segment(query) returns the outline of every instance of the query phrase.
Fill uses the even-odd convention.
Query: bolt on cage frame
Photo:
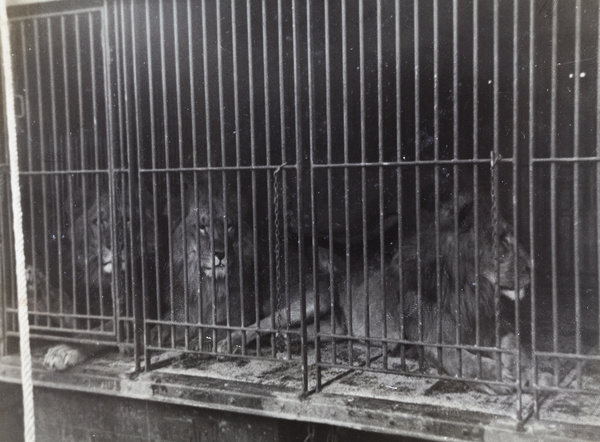
[[[459,238],[459,192],[469,190],[476,204],[489,198],[494,214],[494,252],[499,246],[498,215],[510,214],[509,223],[532,257],[530,298],[513,304],[515,335],[527,334],[531,341],[532,389],[522,386],[520,362],[516,371],[517,415],[522,418],[522,393],[532,391],[535,414],[545,392],[599,393],[585,384],[584,363],[598,362],[598,289],[600,285],[600,181],[599,8],[591,1],[578,0],[572,5],[540,2],[412,2],[384,0],[331,3],[293,0],[266,1],[91,1],[89,7],[36,13],[14,7],[11,30],[16,57],[17,105],[21,123],[21,171],[32,304],[32,337],[80,343],[101,341],[134,348],[136,369],[149,368],[152,356],[173,349],[194,353],[215,353],[219,335],[231,346],[235,332],[280,307],[289,315],[297,291],[300,317],[296,327],[285,326],[291,318],[271,315],[270,327],[260,330],[270,341],[243,342],[236,357],[300,361],[303,393],[322,389],[328,368],[356,369],[454,379],[441,372],[412,372],[404,350],[415,341],[388,338],[385,314],[380,336],[370,337],[369,289],[366,293],[365,335],[340,332],[336,317],[334,262],[341,261],[342,290],[350,303],[354,274],[385,280],[389,241],[400,251],[408,235],[416,239],[418,287],[426,276],[420,243],[429,214],[434,214],[436,257],[441,253],[440,218],[446,200],[452,203],[451,235]],[[224,209],[224,219],[235,224],[231,238],[212,217],[207,227],[211,255],[220,247],[215,238],[223,232],[224,248],[239,259],[237,274],[225,276],[225,285],[246,288],[218,299],[214,280],[204,287],[212,297],[206,306],[183,302],[184,318],[175,318],[178,246],[200,248],[199,236],[188,239],[186,215],[197,209],[199,188],[209,187],[209,213]],[[18,333],[7,189],[0,185],[1,280],[3,289],[3,352]],[[496,283],[494,345],[461,344],[461,322],[457,320],[455,344],[424,342],[421,288],[417,288],[419,345],[512,354],[520,361],[523,349],[500,349],[500,289]],[[180,290],[189,293],[193,275],[204,273],[198,258],[196,268],[183,264]],[[331,305],[327,321],[311,321],[306,308],[319,309],[323,299]],[[108,216],[108,231],[91,240],[90,217],[101,221]],[[353,345],[341,350],[341,340],[366,342],[366,356],[354,359]],[[208,308],[201,332],[188,315],[194,308]],[[549,386],[538,383],[538,367],[548,365],[555,382]],[[575,386],[565,386],[562,377],[569,362],[575,365]],[[89,260],[103,256],[104,248],[114,251],[109,264],[103,258],[90,275]],[[170,336],[165,342],[153,342],[153,327]],[[473,254],[478,258],[485,241],[475,236]],[[385,350],[401,343],[399,362]],[[437,259],[433,275],[440,285],[443,269]],[[326,250],[328,269],[320,268],[320,250]],[[452,273],[457,274],[461,258],[456,248]],[[217,319],[219,304],[225,303],[225,320]],[[107,288],[103,272],[106,265],[112,267]],[[572,335],[560,334],[566,323],[574,328]],[[108,307],[93,293],[107,293]],[[244,275],[246,253],[252,271]],[[188,226],[200,228],[200,215]],[[176,342],[176,330],[182,330],[184,339]],[[476,333],[484,326],[476,316]],[[586,85],[597,92],[583,95]],[[475,274],[483,272],[475,258]]]

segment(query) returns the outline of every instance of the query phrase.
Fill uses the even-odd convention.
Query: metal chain
[[[493,257],[494,271],[496,275],[495,294],[499,284],[499,271],[500,273],[498,257],[498,215],[497,217],[498,208],[496,190],[496,183],[498,162],[502,157],[493,151],[491,153],[491,185],[492,213],[492,229],[493,241],[492,245]],[[499,361],[499,354],[495,352],[496,360]],[[499,341],[495,344],[499,345]],[[497,367],[500,367],[499,362]],[[498,301],[497,297],[495,301]]]
[[[497,204],[497,198],[495,186],[498,162],[502,159],[501,155],[497,154],[493,151],[491,151],[491,163],[490,161],[491,169],[491,185],[492,215],[493,241],[493,259],[497,270],[498,268],[498,256],[497,243],[496,239],[498,235],[498,224],[497,213],[498,209]]]
[[[280,310],[281,296],[281,264],[280,241],[279,218],[279,199],[280,195],[278,174],[279,175],[282,169],[287,163],[283,163],[273,171],[274,203],[274,216],[275,238],[275,256],[276,266],[275,270],[276,274],[276,292],[277,298],[276,305],[275,318],[277,330],[276,336],[278,340],[277,345],[278,349],[283,345],[281,333],[281,314]]]

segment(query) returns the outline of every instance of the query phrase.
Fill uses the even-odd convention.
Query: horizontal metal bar
[[[72,329],[58,329],[36,325],[30,327],[32,331],[37,331],[39,332],[43,331],[48,332],[46,331],[58,332],[56,333],[62,332],[70,334],[75,334],[79,337],[70,338],[76,341],[81,338],[82,339],[90,339],[83,336],[93,336],[104,337],[108,338],[115,339],[115,332],[103,332],[98,330]],[[65,339],[64,335],[59,336],[57,335],[45,335],[37,335],[34,336],[40,337],[46,338],[47,337],[52,337],[61,340]],[[18,332],[12,331],[7,332],[7,336],[19,336]],[[34,335],[33,332],[31,335],[33,337]]]
[[[263,355],[240,354],[218,353],[219,356],[223,356],[229,358],[233,358],[247,360],[272,361],[288,365],[300,365],[300,354],[297,359],[289,359],[275,358]],[[193,354],[214,356],[215,352],[207,352],[181,347],[158,347],[149,345],[145,348],[154,352],[158,352],[162,353],[167,352],[177,352],[183,354]]]
[[[71,16],[90,13],[102,13],[104,9],[95,7],[93,8],[85,8],[73,10],[63,11],[57,11],[44,13],[40,13],[9,18],[9,23],[14,23],[26,20],[32,20],[39,19],[56,17],[58,18],[66,16]]]
[[[344,163],[322,164],[312,164],[311,167],[318,169],[341,168],[354,168],[377,167],[405,167],[427,165],[425,166],[440,165],[458,165],[481,164],[489,164],[491,159],[450,159],[446,160],[442,159],[435,160],[431,160],[411,160],[387,162],[366,162]],[[502,158],[495,161],[498,163],[513,163],[513,158]]]
[[[106,339],[96,339],[92,336],[85,338],[80,338],[64,336],[43,335],[32,333],[31,336],[32,339],[36,339],[47,341],[57,341],[63,343],[83,344],[92,345],[100,345],[108,347],[116,347],[133,348],[133,343],[126,342],[122,341],[116,341],[114,335],[106,336],[106,338],[111,338],[110,340]]]
[[[110,175],[111,171],[104,169],[86,169],[84,170],[65,170],[43,171],[20,171],[18,175],[25,176],[48,176],[73,175],[96,174],[101,174]],[[120,169],[119,172],[128,172],[128,169]]]
[[[415,340],[402,340],[391,338],[358,336],[338,335],[322,333],[319,333],[319,338],[324,339],[332,339],[362,342],[379,343],[394,344],[416,346],[457,349],[480,352],[508,353],[512,353],[516,352],[516,348],[514,349],[495,347],[469,345],[449,344],[426,342]]]
[[[594,355],[576,354],[557,352],[549,352],[535,351],[536,356],[551,359],[573,360],[588,361],[600,361],[600,355]]]
[[[562,387],[550,386],[543,386],[537,385],[535,389],[540,392],[564,393],[568,393],[572,394],[575,393],[579,394],[596,395],[600,393],[600,389],[590,389]],[[525,392],[532,390],[530,389],[525,389]]]
[[[114,316],[108,316],[81,314],[67,312],[63,312],[29,311],[29,315],[34,315],[38,317],[58,318],[69,319],[84,319],[106,321],[110,321],[114,319]],[[13,307],[7,307],[6,310],[7,313],[17,314],[17,309]]]
[[[229,326],[221,324],[203,323],[175,322],[177,321],[146,319],[146,323],[149,325],[159,325],[165,327],[170,327],[172,326],[177,327],[200,328],[220,330],[226,330],[248,332],[265,334],[272,333],[278,333],[280,332],[293,335],[300,335],[300,329],[285,329],[279,330],[267,328],[247,328],[239,326]]]
[[[600,162],[600,157],[594,156],[592,157],[561,157],[539,158],[532,158],[530,162],[537,163],[581,163],[586,162],[595,163]]]
[[[294,164],[288,164],[284,166],[274,165],[264,165],[242,166],[219,166],[197,167],[188,167],[166,168],[139,168],[140,173],[169,173],[192,172],[226,171],[234,171],[271,170],[284,169],[293,170],[297,168]]]
[[[455,382],[465,382],[490,385],[516,385],[514,381],[483,380],[475,378],[458,377],[441,374],[436,374],[414,371],[404,371],[399,369],[381,368],[375,367],[371,365],[367,367],[363,365],[359,366],[350,366],[342,364],[337,364],[322,362],[315,365],[317,365],[323,368],[345,369],[345,368],[369,372],[392,374],[399,374],[411,377],[415,377],[431,379],[447,380]],[[526,388],[523,388],[524,392],[530,391]]]

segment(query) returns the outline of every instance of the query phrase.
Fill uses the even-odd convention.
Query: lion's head
[[[112,203],[107,189],[101,189],[97,192],[90,188],[86,197],[78,196],[74,210],[73,229],[71,243],[75,254],[74,259],[78,280],[89,285],[92,290],[109,291],[115,277],[122,280],[126,274],[127,264],[131,257],[139,254],[138,248],[132,247],[132,225],[130,221],[129,206],[126,201],[125,195],[117,191]],[[144,216],[147,226],[152,224],[153,216],[150,206],[152,199],[148,192],[143,192],[143,203]],[[144,254],[151,255],[154,248],[154,236],[147,232],[144,236]],[[71,236],[69,228],[66,235]]]
[[[453,262],[456,251],[458,252],[460,285],[465,291],[467,287],[474,287],[478,284],[482,290],[493,293],[493,288],[497,285],[501,294],[512,300],[523,299],[530,284],[531,258],[515,236],[513,226],[498,214],[495,227],[492,207],[485,201],[475,202],[470,195],[460,194],[457,201],[458,210],[457,225],[458,236],[455,235],[454,202],[443,204],[440,213],[442,249],[449,263]],[[476,249],[478,254],[477,263],[475,257]],[[458,240],[458,250],[455,248]]]
[[[109,192],[101,191],[98,196],[94,191],[90,191],[87,198],[82,198],[75,208],[75,215],[73,225],[73,236],[72,240],[75,254],[75,263],[79,278],[85,278],[86,273],[91,286],[95,289],[101,285],[105,288],[109,288],[111,283],[113,271],[117,265],[124,270],[125,263],[123,235],[120,229],[111,228],[113,223],[110,206]],[[115,223],[119,222],[125,214],[123,210],[117,210],[122,205],[116,204],[117,208],[114,215]],[[113,253],[115,246],[119,253]]]
[[[234,259],[234,249],[238,231],[237,206],[229,199],[226,204],[217,194],[212,203],[212,209],[207,195],[205,194],[200,197],[199,205],[192,210],[191,216],[197,217],[198,239],[200,258],[200,267],[206,276],[219,279],[225,277]]]
[[[484,249],[480,252],[480,262],[483,276],[493,285],[498,285],[500,293],[512,300],[523,299],[530,284],[531,260],[529,255],[515,237],[513,227],[501,217],[498,221],[498,231],[497,258],[494,258],[493,249],[493,241],[490,243],[483,242]],[[485,238],[492,239],[492,232],[486,232]]]
[[[232,266],[236,265],[239,248],[238,240],[240,232],[238,212],[238,201],[234,187],[226,184],[224,189],[221,175],[214,175],[210,181],[210,187],[208,178],[202,177],[195,185],[190,182],[185,184],[187,212],[184,223],[178,223],[174,235],[174,244],[176,248],[181,249],[186,248],[187,256],[188,278],[193,281],[195,272],[200,271],[204,278],[219,280],[224,280],[229,272],[229,277],[238,276],[231,274]],[[176,265],[184,263],[182,255],[175,249]],[[246,225],[242,225],[242,236],[246,238],[251,233]],[[251,246],[247,244],[243,248],[243,253],[251,253]]]

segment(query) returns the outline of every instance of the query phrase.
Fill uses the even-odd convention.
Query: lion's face
[[[222,208],[214,208],[215,214],[211,217],[207,210],[201,207],[200,212],[198,228],[198,234],[200,254],[200,265],[205,275],[209,277],[214,277],[218,279],[225,277],[233,261],[234,244],[236,239],[237,226],[231,218],[234,214],[230,212],[227,217],[225,215],[217,212],[222,212]]]
[[[115,267],[118,266],[124,270],[125,262],[124,256],[118,256],[119,254],[124,255],[124,247],[121,233],[116,229],[111,229],[111,217],[108,193],[102,192],[99,199],[93,198],[88,199],[84,212],[83,204],[80,208],[80,212],[74,219],[74,242],[76,257],[76,263],[80,273],[87,272],[93,285],[98,285],[100,277],[103,285],[110,284]],[[116,221],[119,222],[123,216],[123,212],[117,209],[115,215]],[[113,253],[116,243],[117,253]]]
[[[518,243],[511,225],[502,219],[498,219],[498,234],[497,265],[493,250],[494,246],[491,223],[484,229],[486,234],[480,249],[480,262],[482,276],[493,285],[498,285],[501,294],[512,300],[524,298],[531,281],[531,258],[524,248]]]
[[[214,178],[213,183],[212,200],[205,192],[205,187],[201,186],[197,201],[191,196],[190,201],[191,209],[186,220],[186,228],[193,230],[188,233],[190,239],[195,237],[195,241],[188,241],[188,253],[197,254],[200,268],[206,278],[224,279],[235,261],[238,230],[237,201],[233,192],[228,191],[227,199],[224,201],[221,183]]]
[[[129,252],[133,252],[128,237],[131,227],[128,210],[120,196],[116,197],[112,214],[108,192],[100,191],[99,196],[91,191],[86,204],[80,203],[76,210],[73,226],[75,257],[80,278],[87,272],[92,285],[97,286],[101,282],[103,287],[109,287],[113,279],[113,271],[121,275],[125,274]],[[154,238],[152,234],[146,234],[144,250],[148,253],[152,253],[154,246]],[[145,217],[147,221],[153,219],[151,209],[145,203],[144,208]],[[144,195],[146,199],[150,199],[149,195]]]

